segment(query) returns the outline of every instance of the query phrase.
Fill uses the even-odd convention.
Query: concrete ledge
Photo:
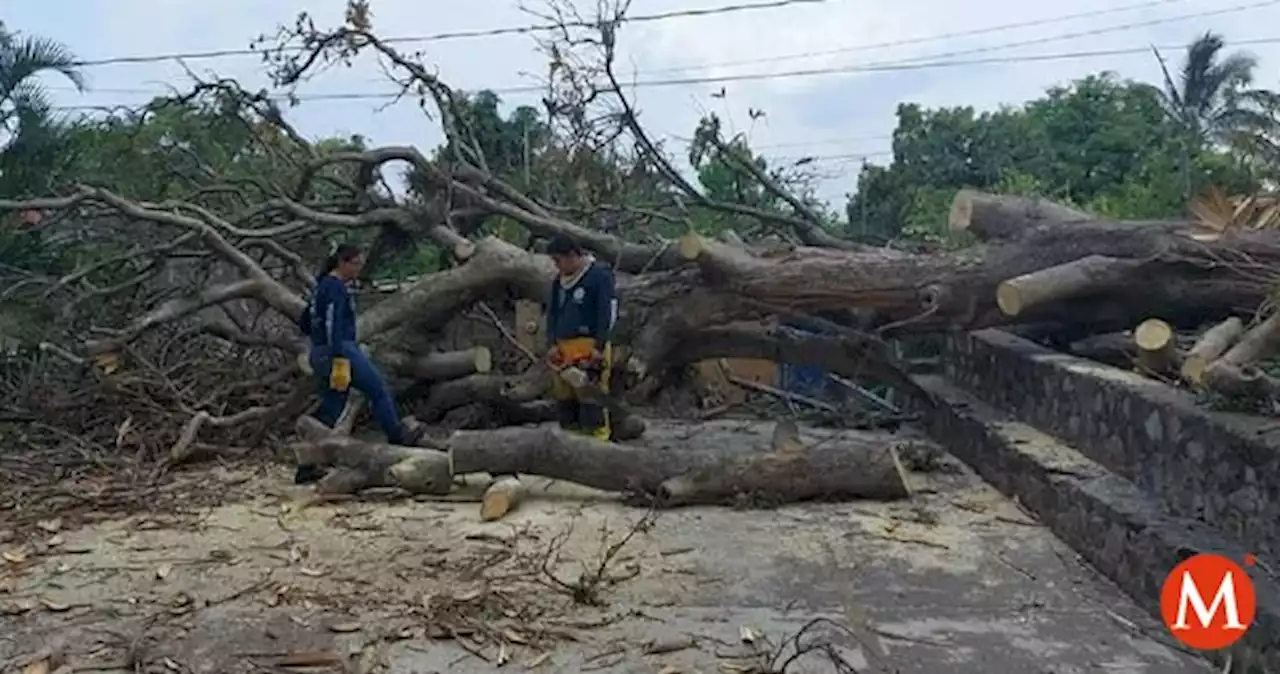
[[[1129,372],[1059,353],[1000,331],[986,330],[950,338],[944,358],[946,377],[996,407],[1079,448],[1087,456],[1137,485],[1142,491],[1159,499],[1172,513],[1187,518],[1201,520],[1248,544],[1258,556],[1273,560],[1280,552],[1280,443],[1267,437],[1280,431],[1280,426],[1262,427],[1259,423],[1200,408],[1188,393]]]
[[[920,376],[916,380],[943,400],[943,409],[929,419],[933,436],[947,439],[947,449],[974,469],[982,478],[1035,514],[1051,531],[1138,602],[1159,617],[1159,595],[1165,576],[1178,562],[1202,551],[1221,554],[1240,559],[1248,551],[1199,522],[1168,516],[1155,500],[1143,494],[1137,487],[1069,446],[997,411],[937,376]],[[1253,626],[1245,638],[1227,651],[1208,655],[1223,662],[1228,651],[1233,657],[1233,674],[1267,674],[1280,671],[1280,585],[1257,570],[1251,574],[1258,594],[1258,612]]]

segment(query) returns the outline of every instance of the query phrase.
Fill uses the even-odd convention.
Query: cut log
[[[1204,372],[1208,365],[1223,355],[1244,333],[1244,322],[1239,318],[1233,316],[1219,323],[1205,332],[1189,351],[1183,361],[1181,372],[1184,379],[1190,383],[1197,385],[1203,384]]]
[[[492,354],[486,346],[477,346],[472,348],[458,351],[439,351],[420,356],[400,353],[383,354],[379,360],[390,370],[394,370],[398,374],[426,381],[444,381],[456,379],[477,373],[482,374],[490,372],[492,368]]]
[[[814,452],[800,441],[794,422],[780,422],[773,436],[773,452],[735,457],[720,465],[689,472],[664,481],[658,488],[657,497],[664,506],[715,504],[753,499],[769,504],[848,498],[892,500],[908,498],[910,493],[896,448],[891,445],[861,452],[826,453]]]
[[[1151,318],[1144,321],[1135,328],[1133,337],[1137,352],[1137,364],[1143,371],[1153,374],[1163,374],[1174,370],[1178,361],[1176,334],[1173,328],[1166,322],[1157,318]]]
[[[444,451],[363,441],[333,432],[313,417],[303,416],[298,419],[297,430],[303,441],[294,447],[298,465],[334,467],[317,485],[317,491],[327,494],[347,494],[370,488],[397,487],[416,494],[447,494],[452,490],[454,473],[450,454]]]
[[[1014,239],[1021,236],[1030,229],[1042,226],[1057,226],[1096,220],[1089,214],[1061,204],[1039,198],[998,195],[966,189],[957,192],[949,216],[949,228],[955,232],[968,231],[981,240]]]
[[[710,449],[693,446],[674,451],[664,448],[610,444],[549,427],[534,429],[501,429],[494,431],[463,431],[454,434],[447,443],[458,472],[486,472],[508,474],[536,474],[608,491],[638,493],[672,497],[668,504],[728,502],[744,494],[778,502],[826,498],[896,499],[910,496],[891,436],[881,435],[855,442],[829,442],[786,453],[768,451],[753,458],[744,458],[742,449]],[[662,489],[669,479],[684,476],[674,491]],[[724,477],[710,477],[724,469]]]
[[[436,423],[449,411],[472,403],[483,402],[498,404],[510,404],[530,402],[542,396],[550,388],[552,375],[551,367],[540,361],[532,365],[523,373],[516,375],[475,374],[458,379],[442,382],[432,387],[426,402],[419,411],[419,415],[425,423]]]
[[[1235,345],[1219,358],[1206,367],[1203,373],[1204,383],[1213,390],[1230,395],[1253,398],[1273,398],[1280,392],[1280,383],[1256,366],[1256,362],[1273,354],[1280,345],[1280,311],[1272,315],[1246,332]]]
[[[517,507],[527,494],[526,486],[515,475],[505,475],[497,478],[487,487],[482,498],[480,513],[482,521],[492,521],[500,519]]]
[[[1016,317],[1028,309],[1053,302],[1082,297],[1092,294],[1105,292],[1129,280],[1141,265],[1139,261],[1120,259],[1099,255],[1092,255],[1074,261],[1015,277],[1000,283],[996,292],[996,304],[1004,314],[1010,317]]]
[[[785,444],[785,451],[730,447],[688,447],[675,452],[668,448],[607,443],[547,426],[532,428],[507,428],[490,431],[459,431],[438,443],[439,449],[389,446],[331,434],[313,418],[299,419],[299,433],[305,440],[295,448],[299,462],[338,467],[319,486],[325,491],[350,493],[364,488],[393,486],[417,493],[443,493],[455,474],[477,473],[539,475],[608,491],[650,495],[668,499],[665,504],[730,502],[745,496],[777,503],[814,499],[845,498],[894,499],[909,497],[905,475],[898,460],[892,434],[871,434],[799,448]]]

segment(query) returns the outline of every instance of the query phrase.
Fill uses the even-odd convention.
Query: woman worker
[[[310,339],[309,363],[321,388],[321,402],[314,416],[327,426],[334,427],[345,409],[351,386],[361,392],[368,400],[373,417],[391,444],[413,444],[401,421],[393,398],[382,375],[360,349],[357,341],[355,301],[347,285],[359,276],[364,263],[364,252],[356,245],[345,243],[339,245],[329,257],[317,278],[312,300],[300,319],[299,327]],[[299,465],[295,477],[297,484],[313,482],[323,476],[323,471],[312,465]]]

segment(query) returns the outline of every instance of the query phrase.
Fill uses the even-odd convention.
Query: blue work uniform
[[[321,403],[314,416],[327,426],[334,427],[348,403],[349,391],[336,391],[329,385],[333,358],[346,358],[351,364],[351,386],[367,397],[373,417],[391,444],[405,444],[407,437],[393,398],[382,375],[360,349],[357,341],[355,301],[345,282],[329,273],[317,277],[315,293],[299,324],[303,332],[309,336],[311,344],[309,362],[321,388]]]
[[[553,281],[546,316],[547,338],[557,346],[563,365],[588,364],[586,371],[600,390],[609,393],[612,362],[612,335],[618,312],[614,274],[607,265],[592,258],[580,273],[570,278],[558,278]],[[553,380],[551,394],[558,404],[558,419],[561,427],[608,441],[611,437],[611,426],[608,409],[600,404],[579,399],[573,387],[559,376]],[[594,353],[602,356],[598,362],[589,362]]]

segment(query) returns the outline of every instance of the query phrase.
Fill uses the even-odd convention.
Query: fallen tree
[[[618,445],[548,427],[502,429],[486,431],[459,431],[426,447],[407,447],[372,443],[331,431],[305,416],[299,423],[299,435],[304,439],[294,448],[300,463],[336,467],[318,484],[320,493],[345,494],[376,487],[396,487],[412,493],[447,494],[453,486],[453,476],[481,472],[504,475],[534,474],[614,492],[621,492],[657,500],[663,506],[732,503],[744,498],[780,503],[819,499],[863,498],[889,500],[907,498],[910,494],[893,437],[883,434],[855,442],[818,443],[807,447],[800,443],[793,422],[780,422],[770,447],[714,449],[693,446],[677,451],[640,445]]]
[[[506,317],[515,300],[545,303],[556,270],[538,242],[555,235],[572,238],[617,270],[620,307],[614,340],[623,352],[614,379],[643,387],[675,380],[670,374],[702,359],[753,358],[815,366],[851,381],[887,385],[908,396],[928,398],[905,372],[886,339],[997,326],[1038,325],[1073,341],[1158,319],[1172,329],[1196,326],[1260,306],[1271,291],[1271,271],[1280,263],[1280,236],[1268,231],[1238,232],[1207,239],[1186,222],[1112,223],[1052,202],[966,192],[958,194],[951,225],[982,240],[966,250],[920,255],[841,240],[805,202],[737,153],[711,118],[699,131],[698,145],[774,199],[775,208],[717,201],[690,183],[645,131],[613,73],[612,31],[621,15],[591,25],[609,38],[559,45],[567,61],[548,94],[564,155],[626,150],[616,140],[625,133],[636,148],[629,177],[657,181],[646,195],[664,203],[644,207],[599,203],[582,210],[532,197],[490,168],[459,95],[421,64],[383,41],[361,20],[328,32],[301,21],[265,53],[277,85],[288,90],[325,66],[364,52],[377,55],[402,77],[401,84],[437,108],[447,143],[433,156],[407,145],[327,152],[300,141],[287,180],[263,177],[250,189],[202,183],[189,199],[154,203],[85,184],[43,199],[0,200],[0,213],[41,212],[57,223],[114,222],[121,254],[54,279],[29,274],[37,300],[110,310],[77,309],[39,349],[38,368],[57,367],[69,390],[94,392],[79,398],[58,392],[57,415],[78,404],[79,426],[60,432],[105,447],[141,443],[171,463],[206,454],[209,445],[252,447],[285,436],[314,390],[295,325],[311,288],[307,262],[319,257],[325,237],[339,230],[371,240],[370,275],[393,247],[430,247],[442,257],[439,268],[407,280],[358,314],[359,336],[372,358],[393,379],[403,410],[446,434],[458,426],[485,426],[450,436],[443,449],[395,448],[338,436],[312,441],[336,467],[323,488],[343,492],[386,483],[426,491],[445,489],[455,473],[484,472],[543,474],[610,490],[636,490],[677,501],[722,500],[730,490],[765,491],[781,499],[898,494],[896,464],[876,442],[841,455],[822,448],[732,458],[691,448],[687,457],[660,455],[643,447],[614,447],[540,428],[513,427],[550,420],[550,408],[541,402],[553,375]],[[235,103],[250,125],[297,137],[272,101],[222,81],[200,85]],[[1260,333],[1242,340],[1204,369],[1206,379],[1241,381],[1235,372],[1264,350],[1243,347],[1272,340]],[[456,344],[442,337],[450,326],[479,315],[498,337],[493,344]],[[593,226],[602,211],[665,224],[666,231]],[[379,185],[392,165],[408,166],[414,198],[401,198]],[[105,271],[122,268],[154,281],[165,274],[187,280],[146,291]],[[581,45],[603,50],[587,78],[571,76]],[[734,223],[718,235],[692,227],[694,209]],[[1142,345],[1152,365],[1169,368],[1171,339]],[[23,393],[25,413],[38,414],[47,389]],[[593,118],[584,107],[604,98],[617,107]],[[622,419],[619,436],[637,435],[644,423]],[[1217,346],[1190,354],[1207,359]]]

